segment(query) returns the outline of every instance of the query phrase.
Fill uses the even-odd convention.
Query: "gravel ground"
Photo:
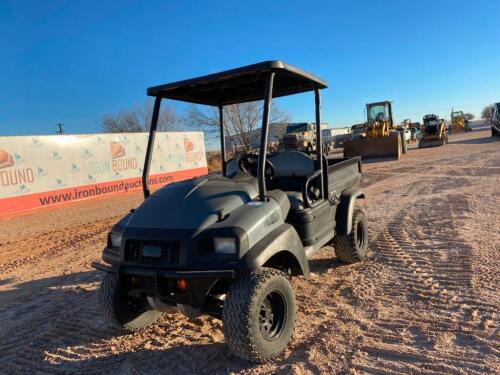
[[[291,344],[282,356],[271,364],[255,365],[232,356],[224,343],[221,322],[208,317],[191,321],[178,314],[166,316],[150,328],[138,333],[125,335],[107,326],[96,311],[96,292],[102,275],[90,267],[91,261],[98,259],[108,230],[115,220],[142,201],[140,194],[130,194],[102,200],[77,203],[60,209],[24,215],[1,221],[0,242],[0,373],[118,373],[122,374],[195,373],[287,373],[454,374],[500,373],[499,307],[500,197],[500,141],[493,141],[488,131],[477,129],[473,133],[452,135],[448,146],[419,150],[413,145],[403,160],[367,163],[364,167],[363,186],[368,197],[363,204],[370,224],[370,252],[366,262],[353,265],[341,265],[327,246],[311,260],[313,276],[310,280],[294,279],[298,303],[297,324]]]

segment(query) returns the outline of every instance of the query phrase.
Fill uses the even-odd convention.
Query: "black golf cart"
[[[291,339],[295,318],[296,304],[290,276],[302,275],[307,278],[310,274],[308,258],[327,243],[333,242],[337,257],[344,262],[357,262],[366,256],[368,242],[366,217],[354,203],[365,196],[358,187],[361,177],[361,158],[327,159],[321,152],[320,90],[327,87],[326,83],[313,75],[279,61],[269,61],[202,77],[149,88],[147,94],[156,97],[143,174],[144,202],[112,227],[102,256],[104,263],[94,262],[95,267],[105,272],[99,293],[100,309],[111,322],[125,330],[137,330],[152,324],[164,313],[179,311],[189,317],[207,314],[223,320],[224,332],[229,348],[238,356],[261,363],[279,355]],[[222,173],[169,184],[150,194],[148,176],[160,107],[163,98],[219,107],[220,112]],[[300,93],[314,90],[316,111],[316,152],[311,155],[296,150],[267,154],[268,123],[272,98]],[[226,160],[223,106],[257,100],[264,100],[260,148],[258,155],[248,154]]]

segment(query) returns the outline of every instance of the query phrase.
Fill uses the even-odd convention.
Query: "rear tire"
[[[128,296],[120,287],[117,273],[105,272],[98,294],[98,309],[113,326],[127,332],[134,332],[146,327],[154,323],[160,318],[163,313],[158,311],[152,310],[146,300],[141,299]]]
[[[407,143],[404,139],[404,134],[400,132],[399,132],[401,139],[402,150],[402,154],[406,154],[407,152]]]
[[[294,326],[296,306],[293,288],[286,274],[278,270],[270,268],[262,268],[248,275],[237,279],[231,284],[224,303],[223,312],[223,324],[225,337],[230,350],[236,355],[244,359],[260,363],[268,361],[280,355],[288,344],[291,338]]]
[[[347,263],[354,263],[360,261],[366,257],[368,245],[368,240],[367,221],[363,211],[360,209],[355,209],[353,213],[352,222],[352,229],[350,234],[346,235],[339,235],[335,236],[333,242],[336,256],[341,261]]]

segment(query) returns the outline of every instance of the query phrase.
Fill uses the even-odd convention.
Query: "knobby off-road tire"
[[[237,279],[231,284],[224,303],[223,312],[223,320],[224,334],[230,350],[236,355],[244,359],[260,363],[265,362],[281,354],[290,341],[294,327],[296,307],[294,290],[286,274],[278,270],[269,268],[263,268],[248,275]]]
[[[362,209],[355,209],[353,213],[352,224],[352,229],[350,235],[339,235],[335,236],[333,241],[334,243],[335,254],[340,261],[348,263],[355,263],[365,258],[367,253],[368,243],[367,221]]]
[[[147,302],[139,299],[128,296],[120,289],[118,277],[117,273],[111,273],[105,272],[98,294],[98,309],[113,326],[127,332],[131,332],[139,330],[148,326],[156,322],[161,317],[162,312],[151,310]]]

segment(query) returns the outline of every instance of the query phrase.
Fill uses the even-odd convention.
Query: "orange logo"
[[[0,169],[10,167],[14,165],[14,159],[12,155],[11,155],[6,151],[0,148]]]
[[[118,142],[113,141],[110,143],[112,159],[120,158],[121,157],[125,156],[125,148],[122,144]]]
[[[184,138],[184,149],[186,153],[189,152],[193,151],[194,147],[194,143],[190,140],[188,138]]]

